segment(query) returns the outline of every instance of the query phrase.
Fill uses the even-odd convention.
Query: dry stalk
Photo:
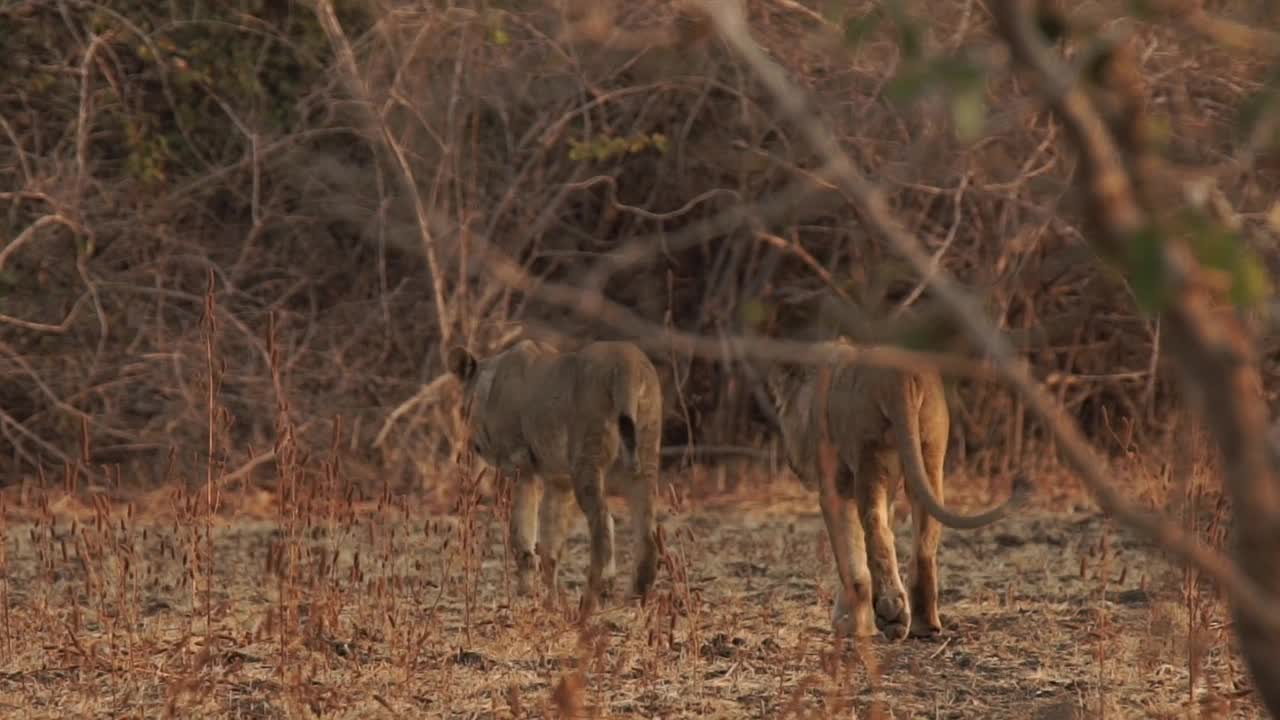
[[[1112,639],[1110,631],[1110,612],[1107,605],[1106,594],[1111,572],[1110,524],[1104,522],[1097,549],[1099,560],[1096,575],[1098,582],[1098,594],[1096,614],[1096,631],[1097,643],[1095,653],[1097,664],[1097,677],[1098,712],[1100,720],[1105,720],[1108,703],[1108,676],[1107,672],[1108,644]]]
[[[669,361],[673,377],[673,381],[677,402],[686,427],[693,427],[692,416],[684,391],[688,377],[688,371],[682,376],[680,371],[681,363],[677,357],[673,346],[669,355]],[[664,325],[668,340],[670,343],[670,335],[673,330],[673,282],[672,273],[668,270],[667,277],[667,287],[668,291],[667,304],[667,309],[664,316]],[[687,464],[692,456],[693,445],[686,445],[683,457]]]
[[[495,486],[494,513],[499,522],[500,527],[507,528],[507,532],[502,533],[503,555],[503,585],[508,607],[514,608],[514,602],[511,590],[512,547],[510,530],[516,483],[522,482],[519,470],[517,470],[516,477],[508,478],[505,473],[495,472]],[[535,482],[533,477],[524,480],[524,482]]]
[[[299,483],[304,470],[304,463],[282,374],[283,368],[277,336],[278,320],[274,312],[268,316],[267,349],[276,404],[276,440],[274,449],[277,469],[276,498],[277,521],[282,527],[281,539],[275,543],[269,556],[268,571],[276,574],[277,596],[273,616],[268,618],[267,626],[276,630],[278,657],[276,672],[289,700],[296,703],[301,689],[301,662],[294,652],[295,640],[300,634],[300,609],[301,589],[299,583],[302,522],[304,518]]]
[[[458,539],[457,548],[461,554],[462,570],[462,591],[464,606],[464,638],[468,646],[472,645],[472,612],[476,597],[482,551],[482,538],[478,537],[478,509],[482,499],[483,479],[490,469],[486,467],[475,468],[473,453],[469,453],[472,459],[460,464],[458,470],[458,497],[452,513],[458,520],[456,530]]]
[[[213,539],[213,519],[220,498],[218,479],[223,470],[223,464],[219,456],[218,428],[224,413],[217,403],[222,374],[222,368],[217,346],[218,333],[214,275],[211,269],[208,273],[208,281],[202,330],[204,335],[207,379],[206,404],[208,428],[207,432],[206,489],[204,520],[205,560],[204,564],[205,648],[209,653],[214,651],[214,635],[212,611],[212,595],[215,572],[215,559]]]
[[[8,509],[3,501],[0,501],[0,611],[3,624],[5,653],[5,660],[11,663],[14,657],[13,642],[13,634],[10,609],[10,561],[9,548],[10,538],[8,518]]]

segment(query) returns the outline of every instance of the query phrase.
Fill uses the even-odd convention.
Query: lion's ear
[[[470,380],[476,371],[477,362],[474,356],[466,349],[460,346],[455,346],[448,351],[446,361],[448,370],[464,383]]]

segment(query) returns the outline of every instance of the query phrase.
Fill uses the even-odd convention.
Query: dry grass
[[[104,483],[87,480],[79,461],[5,488],[3,563],[0,587],[0,705],[10,716],[429,717],[750,717],[833,716],[902,717],[1211,717],[1260,715],[1232,652],[1222,606],[1194,575],[1171,569],[1152,548],[1110,527],[1065,478],[1043,477],[1040,505],[1017,519],[976,533],[948,532],[941,556],[945,633],[940,642],[860,643],[855,648],[834,648],[827,620],[833,588],[830,554],[813,495],[770,474],[741,468],[735,481],[702,470],[666,476],[662,572],[655,594],[645,607],[614,605],[581,627],[573,611],[587,552],[581,521],[568,545],[568,601],[557,610],[512,597],[505,529],[510,495],[471,466],[457,466],[431,484],[447,491],[428,497],[346,468],[341,422],[333,422],[329,447],[313,448],[300,437],[285,382],[274,319],[265,338],[277,418],[271,455],[276,477],[265,485],[231,481],[217,459],[230,454],[212,281],[204,302],[204,377],[200,385],[207,416],[206,473],[197,482],[169,476],[160,490],[131,491],[111,472]],[[1203,535],[1221,544],[1224,507],[1193,436],[1182,438],[1172,466],[1153,455],[1134,454],[1124,463],[1138,496],[1176,508]],[[961,504],[990,502],[991,491],[961,469],[947,494]],[[629,566],[629,529],[620,513],[620,567]]]
[[[576,712],[611,717],[848,717],[851,705],[857,717],[1046,718],[1097,717],[1260,717],[1233,652],[1223,606],[1148,546],[1111,526],[1088,502],[1070,493],[1042,500],[1018,519],[973,533],[947,531],[940,557],[945,634],[939,641],[873,642],[837,654],[827,621],[835,577],[815,497],[791,480],[754,476],[723,490],[704,472],[674,478],[664,527],[667,565],[647,607],[613,605],[581,630],[570,611],[510,597],[502,496],[476,491],[477,483],[459,485],[449,506],[389,493],[370,496],[335,472],[308,474],[298,468],[297,496],[251,488],[222,494],[212,514],[201,492],[157,491],[126,498],[101,488],[69,491],[66,479],[6,491],[0,709],[10,717],[110,716],[329,717],[562,717]],[[582,586],[588,546],[580,519],[566,549],[569,608]],[[1197,483],[1186,508],[1210,527],[1222,513]],[[991,500],[962,475],[953,479],[952,502],[967,505]],[[617,506],[621,570],[629,567],[629,529]],[[908,548],[905,504],[898,506],[900,553]]]

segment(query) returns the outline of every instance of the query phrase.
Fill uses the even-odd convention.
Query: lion
[[[622,489],[627,497],[636,543],[636,556],[630,596],[644,598],[655,581],[658,561],[656,506],[662,419],[662,393],[657,371],[647,356],[633,343],[605,341],[591,343],[574,352],[562,352],[542,342],[526,339],[482,360],[460,346],[447,353],[447,367],[463,386],[463,416],[477,457],[516,480],[513,490],[510,538],[516,561],[518,593],[526,596],[532,593],[531,576],[540,568],[549,601],[559,597],[558,568],[569,521],[570,500],[574,499],[589,523],[590,563],[582,607],[585,614],[614,592],[614,523],[605,501],[606,488]]]
[[[843,337],[817,343],[820,362],[815,365],[772,364],[766,377],[768,392],[780,424],[780,436],[789,468],[805,483],[819,489],[820,504],[841,583],[833,606],[832,625],[838,635],[870,636],[877,626],[888,640],[936,636],[943,630],[938,610],[937,551],[943,526],[971,530],[1000,520],[1022,503],[1026,487],[1021,479],[1015,481],[1013,497],[979,515],[965,516],[943,507],[943,469],[950,423],[942,379],[936,371],[919,372],[857,364],[855,347]],[[893,498],[903,475],[911,505],[914,539],[909,601],[899,574],[892,528]]]

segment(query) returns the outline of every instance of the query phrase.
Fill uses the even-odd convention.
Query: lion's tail
[[[614,403],[617,413],[618,430],[623,452],[624,461],[628,467],[633,468],[638,466],[637,409],[636,404],[637,397],[643,393],[636,392],[633,385],[637,380],[629,373],[618,371],[615,376],[613,384]]]
[[[636,428],[634,418],[624,413],[619,415],[618,419],[619,427],[619,431],[625,459],[629,467],[636,467],[638,463]]]
[[[900,388],[893,393],[889,401],[893,433],[899,448],[903,472],[909,487],[928,512],[945,526],[958,529],[975,529],[995,522],[1006,516],[1016,505],[1012,502],[1016,499],[1021,500],[1021,491],[997,506],[977,515],[963,515],[950,510],[940,502],[934,492],[924,464],[921,443],[918,408],[912,408],[908,399],[910,394],[909,381],[904,378]]]

